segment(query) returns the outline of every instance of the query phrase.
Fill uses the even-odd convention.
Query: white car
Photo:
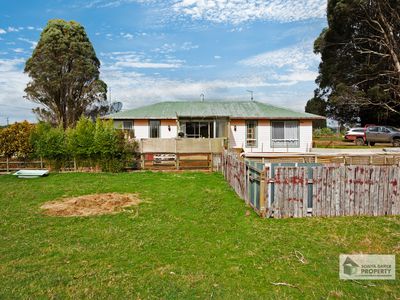
[[[365,132],[365,128],[360,127],[358,128],[352,128],[347,131],[344,138],[347,140],[352,141],[356,140],[359,137],[364,137]]]

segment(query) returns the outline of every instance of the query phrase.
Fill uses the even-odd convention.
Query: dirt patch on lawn
[[[136,194],[105,193],[103,194],[94,194],[62,199],[55,201],[48,202],[42,205],[41,208],[46,215],[55,216],[63,216],[67,217],[78,216],[88,216],[108,214],[114,214],[120,212],[124,208],[131,206],[138,205],[141,201]]]

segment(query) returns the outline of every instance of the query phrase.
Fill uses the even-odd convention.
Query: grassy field
[[[157,173],[145,172],[127,174],[57,174],[38,179],[18,179],[11,176],[0,176],[0,299],[41,298],[212,299],[391,299],[400,298],[400,281],[340,281],[338,277],[338,257],[340,253],[369,253],[400,254],[400,217],[374,217],[320,219],[316,218],[275,220],[259,218],[239,199],[224,181],[220,174],[193,173]],[[137,192],[145,202],[116,215],[68,218],[43,216],[39,208],[43,202],[66,196],[75,196],[101,192]],[[301,252],[306,259],[303,263],[296,257],[295,251]],[[275,286],[279,281],[293,286]]]
[[[356,144],[352,141],[346,141],[342,135],[331,135],[333,136],[328,136],[318,137],[314,136],[313,139],[315,149],[316,148],[321,148],[344,149],[376,149],[389,148],[394,146],[390,143],[378,143],[373,146],[366,145],[360,146],[354,145]]]

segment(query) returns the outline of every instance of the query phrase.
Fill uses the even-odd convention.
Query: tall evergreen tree
[[[365,123],[395,122],[400,120],[400,1],[392,0],[329,0],[327,10],[328,28],[324,29],[315,42],[314,46],[315,52],[321,54],[322,62],[320,66],[317,81],[319,88],[318,94],[328,99],[328,110],[330,114],[345,122],[353,122],[358,119]]]
[[[327,102],[317,95],[317,90],[314,97],[309,100],[308,101],[305,107],[305,112],[310,113],[311,113],[322,116],[326,116],[327,114]],[[314,120],[313,123],[313,127],[316,128],[322,128],[326,127],[326,120]]]
[[[32,79],[28,84],[25,90],[27,99],[40,104],[34,111],[40,119],[61,125],[65,128],[71,125],[75,125],[81,115],[85,114],[88,108],[95,103],[104,101],[106,97],[107,87],[105,83],[99,79],[99,73],[100,63],[83,26],[74,21],[50,20],[42,33],[39,41],[31,57],[26,62],[25,71]]]

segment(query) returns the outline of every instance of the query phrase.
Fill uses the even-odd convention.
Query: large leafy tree
[[[359,119],[364,123],[375,123],[382,122],[393,123],[400,120],[400,1],[392,0],[329,0],[327,9],[328,27],[324,29],[315,42],[314,46],[315,52],[321,54],[322,62],[319,69],[320,74],[316,81],[319,85],[318,96],[327,101],[329,114],[334,116],[342,122],[352,122]]]
[[[327,105],[326,101],[320,98],[318,94],[318,91],[315,91],[315,93],[314,97],[309,100],[308,101],[305,107],[305,112],[311,113],[322,116],[326,116],[327,106]],[[326,127],[326,120],[316,120],[314,121],[313,122],[313,127],[316,128],[322,128]]]
[[[103,102],[106,98],[107,87],[105,83],[99,79],[99,73],[100,63],[83,26],[73,21],[68,22],[63,20],[50,20],[42,33],[39,41],[31,57],[26,62],[25,71],[32,79],[28,84],[25,90],[28,99],[41,105],[34,110],[39,119],[67,127],[76,124],[82,114],[87,113],[88,108],[95,103]]]

